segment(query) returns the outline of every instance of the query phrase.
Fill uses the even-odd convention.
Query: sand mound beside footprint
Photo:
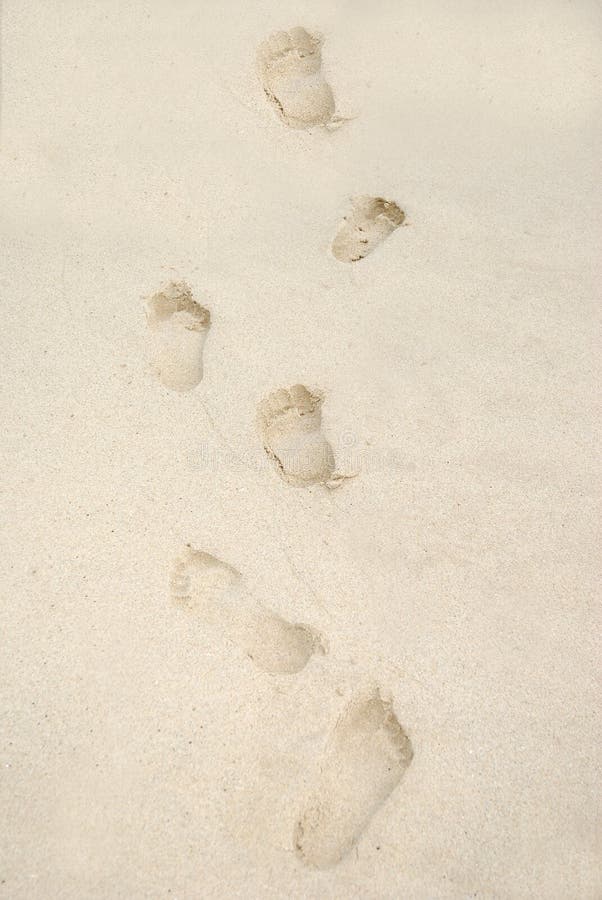
[[[305,804],[296,824],[293,839],[296,852],[303,862],[315,868],[327,868],[339,862],[357,842],[372,817],[401,780],[413,757],[412,743],[395,716],[390,702],[383,699],[378,688],[368,693],[356,696],[349,704],[334,728],[315,789]]]
[[[197,386],[203,378],[203,350],[210,323],[210,312],[193,299],[192,291],[186,282],[170,282],[147,301],[147,320],[151,336],[151,369],[165,387],[181,392],[188,391]]]
[[[343,262],[355,262],[364,258],[374,251],[385,239],[403,223],[405,214],[396,203],[379,198],[363,196],[353,200],[352,210],[345,218],[332,244],[331,250],[336,259]]]
[[[295,128],[308,128],[314,126],[326,126],[334,121],[335,103],[331,88],[322,75],[321,39],[300,27],[295,27],[286,32],[276,32],[259,46],[257,53],[257,68],[260,81],[267,97],[281,119],[288,125]]]

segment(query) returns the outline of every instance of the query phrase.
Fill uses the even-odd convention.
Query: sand
[[[599,898],[602,894],[596,819],[601,785],[597,674],[599,469],[596,462],[597,346],[600,222],[599,5],[585,0],[336,3],[332,0],[6,2],[3,9],[1,252],[3,416],[2,659],[2,896],[9,898],[363,898]],[[311,85],[264,62],[267,97],[255,69],[255,51],[273,32],[298,26],[323,38]],[[354,262],[356,197],[397,203],[406,220],[369,231],[369,254]],[[148,298],[183,282],[210,320],[179,307],[153,332],[144,313]],[[161,382],[153,339],[192,355]],[[260,434],[257,405],[277,391],[286,415]],[[311,448],[308,466],[283,463],[282,424],[296,449]],[[309,420],[289,408],[299,384],[316,400]]]

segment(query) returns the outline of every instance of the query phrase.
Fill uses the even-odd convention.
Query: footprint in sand
[[[257,425],[266,453],[275,461],[284,480],[293,485],[326,484],[335,483],[342,477],[335,475],[335,464],[333,450],[321,431],[321,405],[324,398],[317,392],[312,392],[302,385],[298,384],[286,389],[277,390],[259,403],[257,411]]]
[[[183,281],[170,283],[148,300],[146,309],[148,326],[151,332],[151,368],[164,386],[182,392],[190,390],[199,384],[203,376],[203,348],[210,325],[210,311],[194,300],[189,286]]]
[[[336,259],[343,262],[354,262],[362,259],[371,253],[395,230],[404,222],[405,214],[396,203],[379,198],[363,196],[353,200],[352,210],[345,218],[332,244],[331,250]]]
[[[383,699],[378,688],[369,693],[357,696],[350,702],[334,728],[314,792],[305,804],[294,831],[294,847],[302,861],[311,867],[326,868],[335,864],[355,845],[374,814],[401,780],[413,757],[412,743],[399,723],[393,711],[391,702]]]
[[[302,27],[295,27],[286,32],[281,31],[273,34],[259,46],[257,53],[257,66],[259,78],[267,98],[285,123],[293,128],[308,128],[314,126],[324,126],[335,123],[335,104],[331,88],[325,80],[321,70],[321,39],[309,33]]]
[[[231,566],[208,553],[187,546],[172,567],[170,586],[171,598],[178,607],[205,624],[221,626],[229,639],[240,646],[260,669],[271,673],[291,674],[301,671],[314,653],[326,653],[320,634],[309,626],[291,623],[263,607],[248,597],[241,574]]]

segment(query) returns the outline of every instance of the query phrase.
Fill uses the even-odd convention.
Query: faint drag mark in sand
[[[273,493],[270,508],[270,516],[266,517],[265,525],[268,530],[270,540],[274,543],[279,545],[291,572],[297,581],[311,596],[314,603],[321,608],[325,608],[327,603],[310,579],[291,558],[291,546],[282,539],[287,530],[284,517],[281,524],[276,524],[272,522],[280,513],[276,495]],[[231,441],[217,424],[216,417],[211,411],[207,402],[202,399],[201,406],[211,427],[223,445],[236,457],[236,452]],[[304,512],[309,512],[309,506],[303,506]]]
[[[243,578],[237,570],[214,556],[187,546],[172,567],[170,582],[170,596],[175,605],[204,624],[221,626],[229,639],[241,647],[261,670],[279,674],[291,674],[301,671],[314,653],[326,653],[326,647],[320,634],[309,626],[291,623],[249,598],[245,590]]]
[[[331,487],[336,486],[345,478],[354,476],[344,476],[335,473],[335,462],[332,447],[321,432],[321,405],[324,397],[318,392],[312,392],[303,385],[298,384],[286,389],[278,389],[260,402],[257,409],[257,427],[267,454],[274,460],[283,479],[290,484],[298,486],[314,484],[324,484]]]
[[[210,325],[210,312],[193,299],[192,292],[186,281],[169,283],[161,290],[148,299],[146,309],[147,321],[151,334],[151,369],[164,386],[180,392],[188,391],[197,386],[203,378],[203,348]]]
[[[305,804],[294,829],[294,846],[297,854],[304,863],[315,868],[327,868],[339,862],[357,842],[374,814],[400,782],[413,757],[412,744],[394,714],[391,702],[383,699],[379,689],[375,688],[369,693],[357,696],[350,702],[333,730],[315,790]]]
[[[259,46],[257,53],[257,69],[260,82],[267,97],[281,119],[292,128],[309,128],[313,126],[339,125],[342,120],[335,117],[335,104],[332,90],[322,74],[321,38],[311,34],[301,27],[294,27],[287,32],[281,31],[273,34]]]
[[[386,238],[404,222],[405,214],[396,203],[379,198],[363,196],[353,200],[352,210],[345,218],[331,246],[331,250],[336,259],[343,262],[355,262],[364,258],[374,251]]]

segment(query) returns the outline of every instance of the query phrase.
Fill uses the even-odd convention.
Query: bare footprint
[[[294,27],[288,32],[276,32],[259,46],[257,53],[257,66],[259,78],[266,95],[282,120],[288,125],[295,128],[308,128],[314,126],[325,126],[337,121],[334,116],[335,104],[331,88],[324,78],[321,69],[321,39],[309,33],[302,27]]]
[[[194,300],[189,286],[183,281],[170,283],[147,300],[147,322],[152,334],[151,357],[151,368],[164,386],[182,392],[190,390],[199,384],[203,376],[203,348],[210,325],[210,312]]]
[[[313,654],[325,652],[324,642],[318,632],[308,626],[291,623],[248,598],[241,574],[228,564],[211,555],[188,546],[176,561],[172,569],[170,584],[171,598],[176,605],[206,624],[219,625],[231,640],[241,646],[260,669],[271,673],[292,674],[303,669]]]
[[[257,413],[257,425],[266,453],[275,461],[284,480],[297,486],[336,481],[334,456],[331,446],[321,432],[321,412],[322,396],[318,393],[312,393],[304,385],[298,384],[286,389],[277,390],[259,403]]]
[[[372,817],[401,780],[413,757],[411,741],[400,725],[393,711],[391,702],[383,699],[378,688],[369,693],[358,696],[351,701],[334,728],[315,790],[305,805],[294,830],[294,844],[296,852],[305,864],[318,868],[326,868],[339,862],[357,842]]]
[[[346,216],[332,244],[332,252],[336,259],[343,262],[354,262],[364,258],[371,253],[396,229],[404,222],[405,214],[396,203],[379,198],[363,196],[354,199],[351,213]]]

